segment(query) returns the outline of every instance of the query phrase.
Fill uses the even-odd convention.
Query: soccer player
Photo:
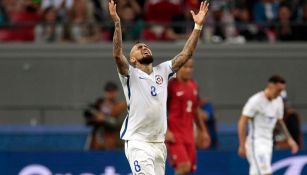
[[[268,175],[272,174],[271,163],[272,152],[273,146],[273,130],[276,123],[280,125],[283,131],[287,138],[287,141],[290,147],[293,154],[298,151],[298,146],[289,133],[282,119],[284,110],[282,98],[280,97],[280,93],[284,90],[286,86],[286,82],[283,77],[278,75],[274,75],[269,78],[268,83],[264,91],[259,92],[249,98],[243,109],[241,118],[238,123],[239,147],[238,152],[240,156],[244,157],[246,156],[250,165],[249,170],[249,175]],[[249,125],[249,130],[247,138],[245,132],[247,122]]]
[[[203,144],[203,148],[209,146],[210,142],[209,136],[206,129],[203,121],[201,117],[202,112],[199,107],[199,101],[198,86],[196,82],[192,80],[193,66],[193,60],[190,58],[184,66],[180,68],[176,75],[176,78],[169,81],[168,94],[168,103],[167,101],[168,109],[168,130],[166,135],[166,139],[168,148],[168,152],[170,153],[170,161],[174,168],[175,166],[175,175],[185,175],[192,172],[196,171],[196,147],[194,137],[194,120],[197,127],[197,133],[199,141]]]
[[[199,11],[196,15],[192,10],[191,14],[195,23],[195,26],[182,51],[171,60],[161,63],[153,68],[153,56],[152,52],[146,44],[142,43],[138,43],[133,46],[130,52],[130,65],[122,50],[122,36],[120,19],[116,11],[116,4],[111,0],[109,3],[109,11],[114,23],[115,27],[113,39],[113,56],[115,60],[127,103],[128,107],[128,114],[123,123],[120,135],[121,139],[125,140],[125,153],[130,165],[133,174],[144,175],[165,175],[166,148],[164,143],[167,126],[166,108],[168,80],[171,76],[191,58],[196,48],[197,44],[208,8],[208,2],[201,2]]]

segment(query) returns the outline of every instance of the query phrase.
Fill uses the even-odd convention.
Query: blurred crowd
[[[67,42],[88,43],[112,40],[113,26],[109,17],[107,8],[108,0],[0,0],[0,42],[16,41],[57,42]],[[209,17],[208,15],[205,29],[202,34],[203,41],[218,43],[219,42],[243,43],[247,41],[307,41],[307,0],[215,0],[210,3]],[[194,25],[190,14],[190,10],[197,10],[199,6],[200,0],[116,0],[119,16],[120,14],[123,30],[123,40],[170,41],[185,40],[192,29]]]
[[[117,84],[109,80],[104,86],[103,91],[100,97],[93,103],[89,104],[89,106],[85,109],[83,114],[86,124],[93,129],[88,137],[86,145],[86,149],[91,150],[110,150],[120,148],[124,145],[119,139],[119,135],[120,129],[125,117],[127,111],[127,107],[125,102],[118,99],[119,94],[119,90]]]

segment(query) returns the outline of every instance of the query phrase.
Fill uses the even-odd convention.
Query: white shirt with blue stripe
[[[126,76],[119,74],[120,79],[124,92],[126,100],[128,107],[128,114],[126,118],[123,123],[120,134],[120,138],[124,140],[136,140],[148,142],[164,142],[165,138],[165,134],[167,129],[167,92],[168,80],[172,77],[174,73],[171,67],[171,61],[167,61],[162,63],[157,66],[153,67],[153,71],[150,75],[137,68],[133,67],[129,65],[128,75]]]
[[[247,116],[251,119],[249,122],[249,130],[248,139],[251,139],[256,145],[263,146],[272,147],[273,143],[273,130],[278,119],[281,119],[283,116],[283,102],[280,96],[273,100],[269,100],[265,95],[263,91],[257,93],[251,97],[249,99],[245,105],[243,109],[242,115]]]

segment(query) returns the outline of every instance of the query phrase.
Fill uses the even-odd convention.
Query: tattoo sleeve
[[[200,30],[196,30],[194,29],[187,41],[182,51],[176,56],[172,59],[172,68],[174,71],[178,71],[192,56],[193,55],[196,48],[199,37],[201,32]]]
[[[123,75],[128,75],[129,64],[126,58],[123,53],[122,46],[122,35],[121,26],[120,22],[115,22],[115,27],[113,39],[113,56],[115,59],[119,73]]]

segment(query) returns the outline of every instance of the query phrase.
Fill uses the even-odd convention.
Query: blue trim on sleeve
[[[172,72],[168,75],[168,81],[176,72],[173,70],[171,65],[172,65],[172,63],[170,63],[169,67]],[[171,62],[171,61],[170,61]]]
[[[128,113],[125,120],[125,126],[123,131],[121,135],[120,136],[121,140],[125,134],[127,130],[128,125],[129,113],[130,109],[130,105],[128,103],[127,109],[128,107]],[[127,83],[128,95],[129,101],[131,96],[130,81],[130,76],[127,76]]]
[[[120,137],[122,139],[125,134],[127,130],[128,124],[129,114],[127,114],[125,121],[125,127]]]
[[[127,82],[128,96],[129,100],[131,96],[130,82],[130,76],[127,76]]]
[[[174,72],[173,72],[168,75],[168,80],[176,73]]]

